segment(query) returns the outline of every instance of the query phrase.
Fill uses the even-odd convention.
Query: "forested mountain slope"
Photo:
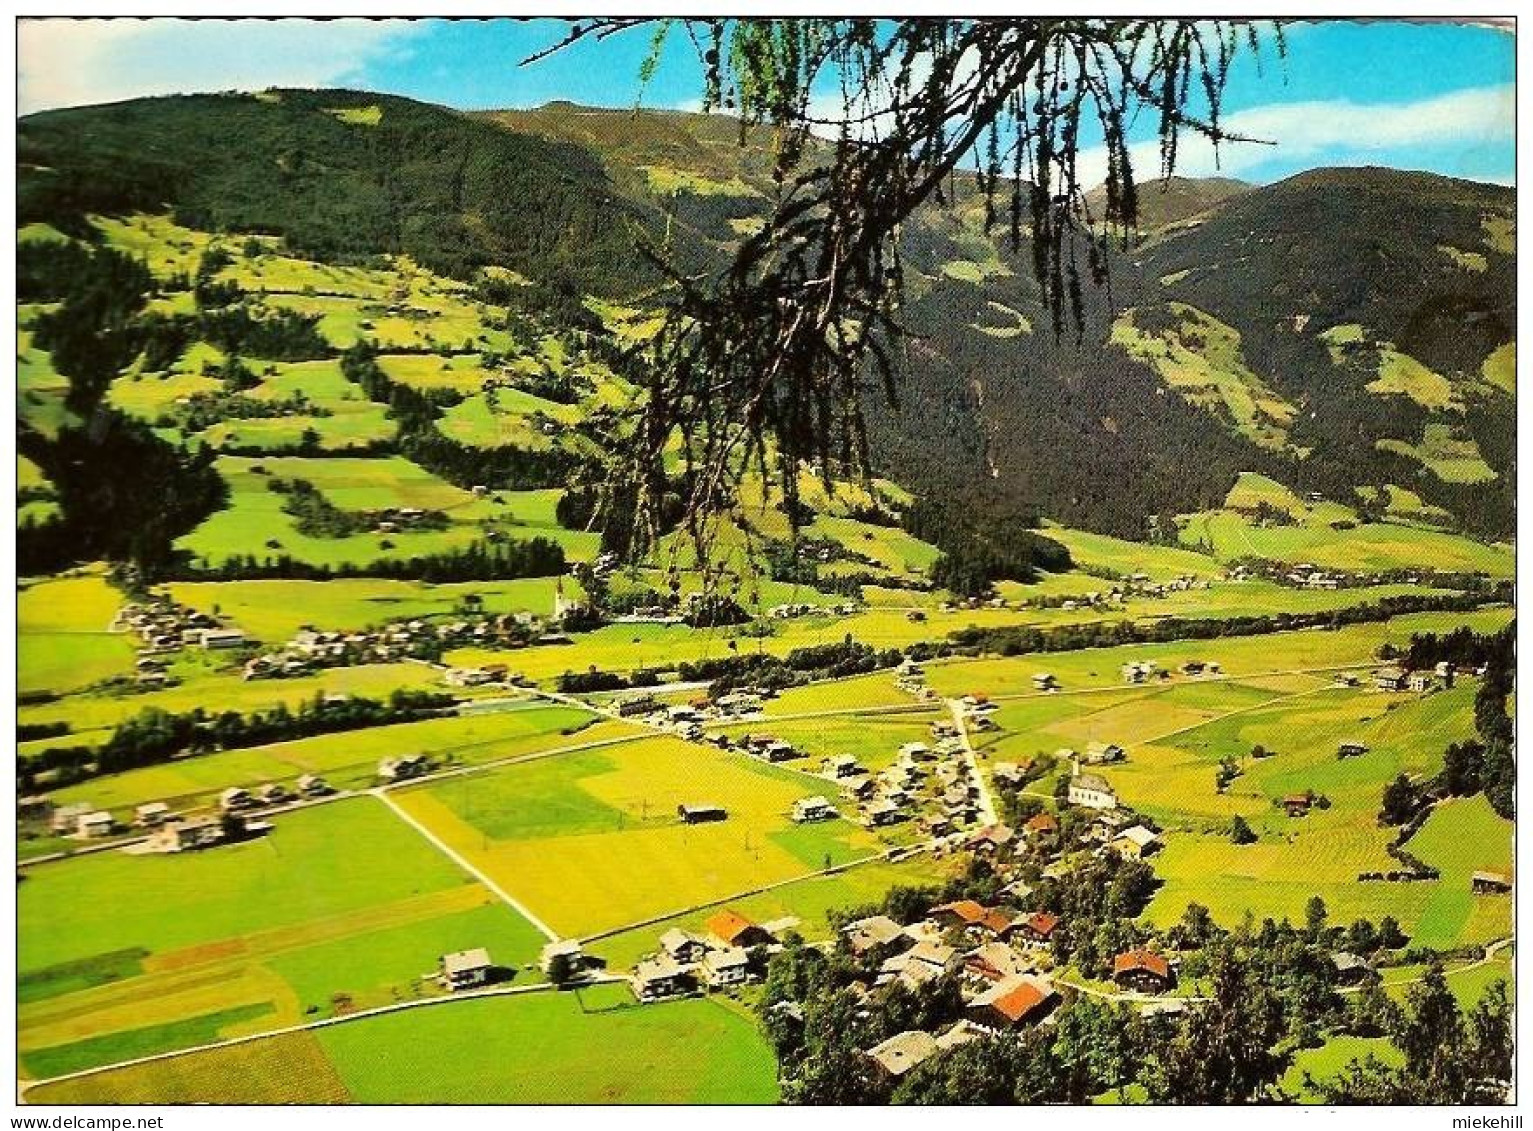
[[[1512,531],[1515,223],[1512,190],[1422,174],[1346,168],[1312,171],[1271,186],[1182,178],[1143,187],[1139,229],[1114,258],[1110,288],[1091,294],[1084,333],[1056,335],[1031,278],[1030,253],[984,231],[978,199],[962,181],[906,230],[911,276],[899,406],[873,406],[879,469],[921,493],[999,517],[1045,516],[1129,537],[1177,537],[1175,516],[1218,507],[1242,470],[1356,507],[1406,493],[1441,521],[1497,538]],[[351,263],[398,251],[443,274],[470,280],[489,265],[642,308],[656,281],[634,240],[651,239],[693,270],[711,267],[772,207],[771,134],[719,116],[587,109],[560,102],[535,110],[468,115],[387,96],[341,91],[271,93],[156,99],[37,115],[20,122],[21,218],[67,229],[86,214],[169,208],[192,228],[279,234],[292,253]]]

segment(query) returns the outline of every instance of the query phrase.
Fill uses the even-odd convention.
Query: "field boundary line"
[[[395,1003],[264,1031],[215,1040],[201,1044],[80,1070],[45,1079],[18,1082],[18,1092],[22,1097],[34,1088],[92,1076],[112,1071],[287,1035],[319,1029],[407,1010],[496,997],[507,997],[532,993],[557,991],[563,988],[549,981],[515,986],[493,987],[481,990],[461,991],[439,996]],[[614,975],[599,975],[584,980],[580,985],[627,983],[627,979]]]
[[[507,905],[525,919],[551,941],[559,941],[561,936],[502,888],[496,882],[447,844],[435,833],[401,807],[382,789],[368,791],[388,808],[418,832],[446,856],[481,883]]]

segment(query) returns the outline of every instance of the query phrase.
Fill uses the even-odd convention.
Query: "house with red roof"
[[[1117,955],[1113,964],[1113,981],[1122,988],[1143,993],[1163,993],[1172,986],[1174,980],[1168,961],[1163,957],[1145,949],[1136,948]]]

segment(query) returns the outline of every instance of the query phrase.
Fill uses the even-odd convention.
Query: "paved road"
[[[551,941],[558,941],[561,936],[502,888],[490,877],[475,866],[405,810],[381,787],[370,792],[419,833],[429,842],[467,873],[473,876],[489,890],[541,932]]]
[[[984,826],[997,825],[999,820],[993,796],[988,780],[981,771],[976,754],[971,743],[961,702],[957,700],[947,700],[947,706],[964,750],[964,758],[974,779],[978,783],[981,821]]]

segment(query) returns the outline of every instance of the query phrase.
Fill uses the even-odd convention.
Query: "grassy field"
[[[1512,924],[1512,897],[1508,895],[1474,895],[1470,888],[1470,873],[1481,869],[1511,875],[1513,870],[1513,824],[1496,815],[1483,795],[1449,802],[1437,808],[1405,848],[1441,872],[1441,880],[1423,914],[1421,933],[1429,938],[1467,938],[1479,940],[1510,935]]]
[[[1496,478],[1496,473],[1485,461],[1475,441],[1450,424],[1439,422],[1428,422],[1424,427],[1422,440],[1414,446],[1398,440],[1379,440],[1376,445],[1383,450],[1394,451],[1418,460],[1430,471],[1446,482],[1463,483],[1482,482]]]
[[[17,679],[20,692],[49,691],[63,693],[132,671],[134,648],[127,636],[106,631],[124,599],[99,572],[87,572],[79,575],[32,583],[20,588],[17,599],[18,636],[17,649]]]
[[[1184,544],[1211,548],[1215,557],[1224,562],[1252,556],[1291,563],[1308,562],[1320,567],[1348,571],[1378,571],[1396,569],[1432,569],[1449,572],[1483,572],[1495,577],[1510,577],[1514,569],[1513,555],[1507,547],[1477,542],[1464,536],[1392,523],[1365,523],[1348,530],[1335,530],[1323,523],[1314,522],[1289,526],[1258,526],[1241,514],[1227,510],[1216,510],[1185,517],[1180,533]]]
[[[791,771],[774,770],[741,756],[658,736],[630,744],[499,769],[397,792],[398,803],[557,930],[572,935],[590,934],[805,873],[866,855],[878,846],[870,833],[841,821],[797,828],[787,817],[794,799],[822,792],[824,784]],[[685,802],[722,804],[729,812],[727,821],[689,826],[677,820],[676,806]]]
[[[458,610],[466,597],[479,597],[482,612],[497,614],[525,611],[546,614],[552,611],[557,580],[553,578],[534,578],[487,582],[442,584],[358,577],[321,582],[274,580],[174,583],[168,587],[173,599],[198,610],[223,613],[253,638],[269,642],[286,641],[306,625],[329,631],[355,631],[393,620],[447,616]],[[564,578],[565,595],[576,600],[583,594],[576,579]]]
[[[1400,773],[1429,774],[1438,770],[1446,744],[1471,736],[1473,687],[1417,698],[1328,689],[1208,722],[1165,741],[1134,749],[1131,762],[1108,774],[1125,800],[1162,821],[1172,831],[1155,867],[1165,883],[1148,912],[1156,923],[1170,923],[1191,902],[1203,903],[1221,922],[1234,923],[1244,911],[1299,921],[1306,899],[1319,893],[1338,922],[1393,915],[1416,944],[1443,947],[1485,941],[1506,933],[1509,906],[1505,897],[1471,897],[1467,877],[1482,858],[1509,863],[1509,826],[1466,803],[1455,803],[1433,817],[1442,827],[1425,829],[1426,859],[1447,854],[1440,881],[1421,883],[1358,882],[1358,873],[1399,868],[1383,849],[1391,834],[1375,822],[1384,785]],[[1300,819],[1288,818],[1276,804],[1280,797],[1310,789],[1331,803]],[[1237,756],[1245,772],[1222,795],[1214,792],[1214,764],[1223,756]],[[1236,846],[1225,835],[1230,817],[1244,815],[1260,837],[1256,844]],[[1364,756],[1337,760],[1337,744],[1355,738],[1370,747]],[[1257,762],[1245,756],[1256,743],[1276,753]],[[1471,835],[1478,848],[1465,850],[1456,843]]]
[[[443,950],[483,944],[505,967],[523,967],[535,957],[542,937],[375,800],[341,802],[280,817],[275,831],[258,840],[186,855],[100,854],[31,870],[19,891],[20,1040],[23,1066],[35,1078],[297,1022],[302,1019],[420,996]],[[136,893],[132,902],[116,898],[125,889]]]
[[[751,1020],[737,1009],[713,1000],[698,999],[638,1007],[627,988],[607,986],[566,994],[543,993],[432,1006],[101,1074],[29,1092],[28,1102],[47,1104],[152,1101],[163,1103],[610,1103],[771,1103],[777,1099],[773,1055]]]
[[[1170,329],[1151,331],[1138,324],[1144,317],[1132,309],[1119,316],[1112,327],[1111,342],[1150,366],[1168,386],[1189,402],[1228,422],[1234,431],[1263,447],[1280,448],[1286,445],[1287,429],[1297,410],[1247,367],[1242,354],[1240,333],[1202,310],[1180,303],[1169,303],[1166,310],[1175,322]]]
[[[243,680],[237,672],[205,673],[174,687],[147,692],[71,694],[55,701],[19,708],[19,721],[28,723],[67,722],[76,732],[111,727],[151,706],[178,713],[215,704],[220,709],[247,712],[285,702],[290,708],[318,694],[346,694],[382,698],[395,689],[444,689],[440,672],[423,664],[402,662],[326,669],[307,676],[278,680]]]
[[[479,498],[440,479],[403,458],[277,457],[257,458],[225,456],[217,464],[230,489],[230,505],[212,516],[176,544],[202,560],[214,563],[249,553],[261,558],[285,554],[314,565],[364,564],[383,559],[436,553],[469,545],[492,527],[521,538],[542,535],[559,541],[571,556],[594,555],[599,540],[596,535],[563,530],[549,523],[547,492],[509,493],[496,500]],[[360,533],[339,538],[319,538],[301,534],[283,509],[284,497],[267,486],[273,477],[308,479],[337,507],[353,511],[411,507],[446,512],[450,525],[441,531],[405,531],[395,534]]]
[[[597,716],[572,707],[530,703],[524,708],[371,728],[198,756],[82,782],[54,792],[58,803],[86,801],[127,818],[136,804],[160,799],[177,808],[207,805],[220,790],[231,785],[251,786],[268,782],[288,783],[303,773],[318,773],[337,789],[369,787],[375,783],[377,763],[386,756],[427,751],[442,765],[474,765],[587,741],[582,728]]]

